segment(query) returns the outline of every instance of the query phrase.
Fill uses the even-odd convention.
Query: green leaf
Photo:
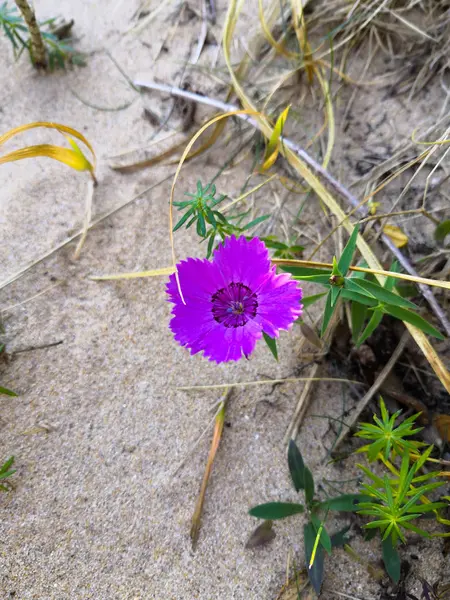
[[[342,297],[345,299],[351,300],[365,306],[373,307],[378,306],[378,302],[373,298],[351,290],[347,289],[342,289]]]
[[[207,249],[207,254],[206,258],[208,259],[211,257],[213,249],[215,238],[215,237],[214,233],[211,233],[210,238],[208,242]]]
[[[312,474],[310,470],[305,466],[304,480],[305,498],[307,506],[311,506],[313,502],[315,489],[314,488],[314,482]]]
[[[407,308],[418,309],[417,305],[402,297],[384,288],[379,285],[367,280],[356,280],[353,284],[363,289],[366,293],[370,294],[380,302],[389,304],[395,306]]]
[[[360,296],[366,297],[374,301],[374,297],[372,293],[368,292],[363,288],[358,285],[359,280],[352,277],[346,277],[344,281],[344,286],[345,290],[349,293],[356,293]]]
[[[242,231],[246,231],[264,221],[270,218],[271,215],[265,215],[258,217],[253,220],[245,226],[243,227]]]
[[[342,277],[342,275],[343,275],[339,269],[338,263],[336,258],[334,255],[332,262],[332,270],[331,275],[333,276]]]
[[[382,547],[383,559],[386,570],[391,579],[396,583],[400,580],[401,568],[401,563],[399,554],[397,550],[393,545],[390,536],[388,538],[382,541]]]
[[[8,471],[13,464],[14,462],[15,457],[13,456],[10,457],[10,458],[6,460],[0,468],[0,474],[3,474]]]
[[[327,510],[332,510],[346,512],[352,512],[358,510],[358,502],[366,502],[372,499],[369,496],[360,494],[345,494],[340,496],[334,497],[319,504],[320,508]]]
[[[264,332],[263,333],[263,338],[275,359],[276,360],[278,361],[278,355],[277,348],[276,339],[272,338],[269,336]]]
[[[299,514],[304,512],[304,508],[301,504],[281,502],[270,502],[253,507],[249,512],[249,515],[267,520],[276,520]]]
[[[352,338],[355,343],[359,335],[364,324],[367,313],[367,308],[362,304],[358,302],[353,301],[351,305],[351,312],[352,334]]]
[[[305,561],[308,572],[309,580],[318,596],[320,593],[324,577],[324,548],[319,543],[316,553],[314,562],[310,569],[308,568],[311,560],[312,553],[314,548],[316,537],[316,529],[312,523],[308,523],[304,528]]]
[[[217,228],[217,224],[214,213],[213,212],[207,205],[205,205],[204,210],[205,210],[206,218],[209,224],[215,229]]]
[[[399,306],[384,305],[382,310],[386,313],[396,318],[409,323],[421,330],[441,340],[445,340],[445,337],[427,321],[417,314],[403,308],[397,307]]]
[[[1,394],[13,397],[17,397],[17,393],[16,393],[13,391],[8,389],[1,386],[0,387],[0,394]]]
[[[434,237],[436,241],[443,242],[448,234],[450,234],[450,220],[445,220],[437,226],[434,233]]]
[[[394,277],[387,277],[384,286],[385,289],[392,292],[398,280]],[[390,269],[391,272],[398,273],[399,271],[399,265],[397,261],[394,261],[391,266]]]
[[[359,229],[358,223],[354,228],[354,229],[343,251],[338,263],[338,267],[341,274],[344,276],[346,275],[351,264],[352,259],[355,251],[358,233]]]
[[[306,469],[301,453],[296,444],[294,440],[291,439],[289,443],[288,450],[288,465],[291,477],[294,487],[297,492],[305,488],[305,469]]]
[[[302,298],[301,302],[302,304],[304,309],[308,308],[314,303],[324,296],[325,296],[327,292],[324,292],[320,293],[308,296]]]
[[[200,212],[199,211],[197,218],[197,232],[199,236],[204,237],[206,236],[206,226],[205,219],[202,213]]]
[[[332,296],[331,295],[331,290],[330,290],[327,295],[327,299],[324,311],[322,327],[321,332],[322,337],[329,323],[334,311],[331,300]]]
[[[374,310],[370,320],[360,337],[356,343],[356,347],[361,346],[364,341],[369,338],[378,326],[383,318],[383,314],[382,310]]]
[[[336,305],[335,304],[341,292],[341,288],[334,286],[333,285],[330,289],[331,297],[331,305],[332,307]]]

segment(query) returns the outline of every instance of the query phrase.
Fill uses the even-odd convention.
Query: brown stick
[[[26,0],[14,0],[21,13],[28,28],[31,42],[31,53],[33,65],[38,69],[47,69],[47,53],[36,18],[34,11],[30,6]]]

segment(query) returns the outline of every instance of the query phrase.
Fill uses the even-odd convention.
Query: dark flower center
[[[227,327],[240,327],[245,325],[250,319],[255,317],[258,308],[257,295],[247,286],[239,282],[232,282],[226,287],[220,289],[213,294],[211,298],[212,304],[212,313],[215,320]]]

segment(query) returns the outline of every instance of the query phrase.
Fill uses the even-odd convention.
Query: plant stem
[[[36,18],[34,11],[29,4],[27,0],[14,0],[21,13],[28,28],[31,42],[31,56],[33,64],[37,69],[47,69],[47,55],[46,50]]]

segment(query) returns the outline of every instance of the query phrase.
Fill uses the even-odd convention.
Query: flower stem
[[[34,11],[29,4],[27,0],[14,0],[21,13],[29,31],[31,43],[31,56],[33,64],[37,69],[47,69],[47,54],[36,18]]]

